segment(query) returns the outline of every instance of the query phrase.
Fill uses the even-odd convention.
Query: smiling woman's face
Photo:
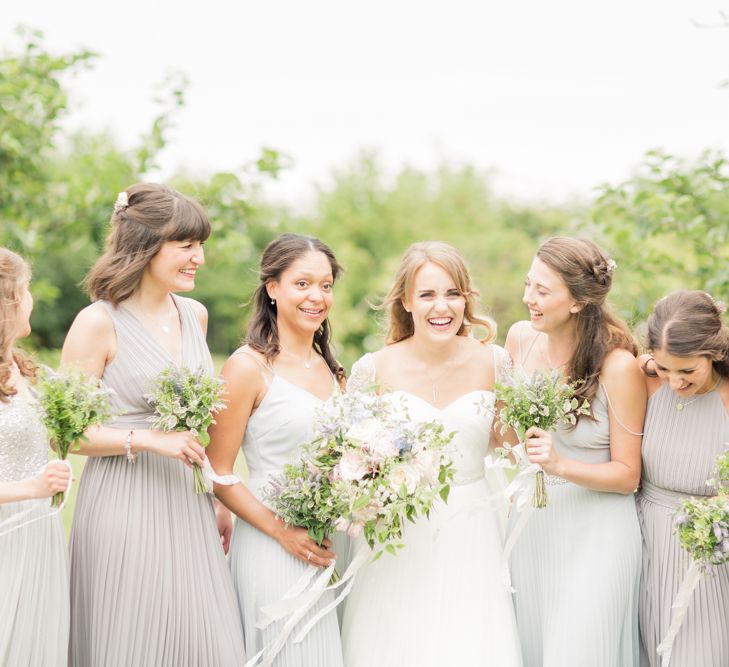
[[[707,392],[716,384],[711,357],[703,355],[685,357],[672,355],[659,349],[652,352],[658,376],[669,384],[670,388],[681,397],[686,397]]]
[[[414,277],[411,291],[403,302],[404,307],[409,311],[413,319],[414,336],[426,336],[438,340],[450,339],[458,333],[463,323],[466,300],[454,280],[444,268],[432,262],[427,262],[419,268]]]

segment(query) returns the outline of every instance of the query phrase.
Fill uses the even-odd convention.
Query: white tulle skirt
[[[342,633],[344,664],[348,667],[421,667],[450,665],[469,666],[519,667],[522,663],[511,595],[504,581],[503,539],[504,509],[494,506],[493,498],[499,495],[493,484],[482,478],[476,482],[452,486],[448,504],[439,503],[429,518],[405,526],[404,547],[396,556],[385,554],[361,570],[345,606]],[[357,540],[351,549],[368,548],[363,541]]]

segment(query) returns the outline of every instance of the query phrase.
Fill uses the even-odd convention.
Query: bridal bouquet
[[[518,380],[513,375],[509,376],[495,387],[496,401],[504,403],[498,414],[502,434],[511,428],[518,434],[520,444],[524,442],[526,430],[534,426],[551,432],[561,425],[575,425],[579,415],[585,415],[591,413],[588,400],[579,401],[574,395],[578,382],[571,383],[565,382],[563,376],[556,371],[541,373],[536,371],[530,379]],[[547,498],[543,470],[538,465],[535,469],[535,484],[533,498],[534,506],[538,508],[546,508]],[[525,451],[520,458],[520,464],[524,467],[529,467]]]
[[[154,382],[150,392],[143,397],[155,410],[155,415],[149,418],[153,423],[153,427],[165,431],[190,431],[204,447],[208,445],[210,440],[207,430],[211,424],[215,423],[214,414],[225,408],[223,381],[211,376],[201,369],[194,371],[184,367],[170,366],[160,373]],[[203,472],[198,464],[193,465],[194,489],[197,494],[207,493],[208,489]]]
[[[65,369],[58,374],[45,367],[41,371],[37,386],[41,419],[46,428],[53,443],[59,459],[66,460],[69,452],[80,447],[79,442],[88,440],[83,434],[89,427],[107,422],[113,415],[111,403],[111,390],[104,387],[100,381],[95,378],[88,378],[78,369]],[[51,505],[60,508],[64,499],[64,492],[54,494]]]
[[[717,496],[683,499],[675,513],[674,526],[681,547],[690,555],[691,563],[672,605],[671,621],[666,636],[657,648],[658,654],[662,656],[662,667],[669,667],[673,641],[677,635],[688,609],[689,601],[694,590],[700,580],[712,565],[719,565],[729,562],[729,450],[717,458],[715,477],[707,481],[707,485],[717,489]]]
[[[391,554],[403,546],[399,541],[405,522],[428,515],[437,498],[447,501],[453,473],[452,465],[445,451],[452,437],[436,422],[411,422],[403,405],[396,404],[392,398],[367,392],[336,395],[315,413],[314,439],[304,446],[302,459],[298,463],[286,466],[283,473],[273,477],[264,495],[275,511],[287,524],[305,527],[312,538],[319,544],[334,530],[345,531],[351,536],[362,534],[372,550],[379,543]]]

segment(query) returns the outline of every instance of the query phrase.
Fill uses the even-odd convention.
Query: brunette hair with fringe
[[[670,294],[658,301],[647,321],[646,348],[650,351],[661,350],[676,357],[708,356],[712,361],[713,367],[720,376],[729,379],[729,328],[722,320],[723,307],[705,292],[684,290]],[[648,368],[646,363],[643,370],[651,377],[657,377],[656,369]]]
[[[205,212],[197,202],[164,185],[155,183],[139,183],[126,189],[126,203],[115,205],[110,222],[112,229],[106,241],[105,250],[87,275],[83,284],[93,300],[106,300],[115,306],[131,296],[140,283],[144,270],[166,241],[205,241],[210,235],[211,225]]]
[[[22,298],[22,290],[31,280],[31,270],[29,264],[20,256],[4,247],[0,247],[0,402],[7,402],[10,396],[17,394],[17,390],[10,382],[12,363],[16,363],[22,375],[32,381],[36,379],[37,365],[20,350],[15,347],[19,309]]]
[[[553,237],[542,243],[535,256],[557,273],[566,285],[572,298],[582,308],[575,314],[577,346],[568,364],[568,380],[580,382],[575,391],[575,397],[580,401],[585,400],[592,401],[599,387],[599,374],[607,354],[618,348],[625,349],[635,356],[638,352],[636,344],[626,324],[612,313],[606,301],[611,286],[615,264],[596,244],[587,239],[570,237]]]
[[[468,335],[475,324],[481,326],[488,332],[481,342],[490,342],[496,337],[496,324],[492,319],[475,314],[478,292],[472,284],[470,274],[465,261],[457,249],[446,243],[435,241],[426,241],[412,244],[403,255],[393,283],[383,303],[379,308],[387,310],[388,320],[386,344],[396,343],[412,336],[414,332],[413,316],[405,309],[404,301],[412,289],[415,275],[422,266],[429,262],[440,267],[451,277],[457,288],[465,298],[464,319],[456,335]]]
[[[278,282],[285,271],[295,262],[308,252],[320,252],[325,255],[331,267],[334,282],[343,271],[329,247],[317,238],[293,233],[285,233],[268,244],[264,250],[260,260],[259,283],[254,292],[252,299],[254,306],[245,341],[251,348],[263,354],[269,364],[281,351],[279,339],[276,308],[268,295],[267,286],[268,282]],[[313,349],[322,356],[331,371],[340,383],[346,378],[344,369],[335,358],[331,348],[331,326],[327,317],[314,335]]]

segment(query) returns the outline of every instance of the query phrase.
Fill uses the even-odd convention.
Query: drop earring
[[[271,305],[275,305],[276,301],[272,297],[270,301]]]

